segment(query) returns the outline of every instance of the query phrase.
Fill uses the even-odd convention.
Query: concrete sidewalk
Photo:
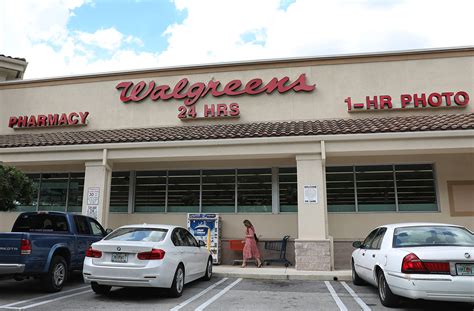
[[[303,271],[297,270],[293,267],[286,268],[282,266],[264,266],[261,268],[253,267],[251,264],[244,269],[237,265],[218,265],[213,267],[213,275],[219,277],[228,277],[241,278],[256,279],[279,280],[303,280],[326,281],[331,281],[335,280],[344,281],[351,281],[351,270],[324,271]]]

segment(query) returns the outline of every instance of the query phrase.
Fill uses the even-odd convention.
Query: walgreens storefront
[[[229,263],[240,254],[227,249],[226,240],[243,238],[243,219],[252,220],[262,241],[273,241],[290,234],[287,256],[300,270],[324,270],[348,268],[351,241],[364,237],[371,228],[380,224],[410,221],[429,221],[461,224],[473,230],[474,214],[471,203],[474,190],[474,114],[472,103],[474,91],[474,48],[298,59],[158,69],[36,80],[17,80],[0,82],[0,162],[16,166],[29,174],[36,184],[36,199],[31,206],[19,206],[18,211],[59,210],[93,215],[106,226],[112,228],[131,223],[163,223],[185,225],[189,212],[219,213],[222,219],[223,263]],[[8,230],[19,212],[0,213],[0,230]]]

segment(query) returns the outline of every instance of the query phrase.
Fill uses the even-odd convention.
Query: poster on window
[[[318,190],[316,185],[304,185],[304,203],[318,203]]]

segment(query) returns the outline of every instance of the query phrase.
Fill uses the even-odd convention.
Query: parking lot
[[[75,274],[60,293],[50,294],[44,293],[41,288],[39,282],[32,280],[19,282],[12,280],[0,280],[0,310],[86,310],[91,309],[114,310],[230,310],[381,310],[390,310],[381,305],[374,287],[357,287],[348,282],[330,281],[332,282],[316,281],[256,280],[236,278],[221,278],[215,277],[209,282],[198,281],[187,285],[182,297],[176,299],[167,297],[166,291],[154,289],[124,288],[114,288],[108,296],[102,296],[94,294],[89,287],[83,284],[81,274]],[[419,301],[404,301],[399,310],[472,310],[472,306],[461,304]]]

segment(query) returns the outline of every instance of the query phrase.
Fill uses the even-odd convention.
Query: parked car
[[[171,296],[178,297],[182,295],[184,284],[200,278],[210,281],[212,274],[212,256],[202,241],[198,242],[188,230],[176,226],[143,224],[145,225],[131,225],[120,227],[100,242],[93,243],[87,252],[83,270],[84,281],[90,283],[93,291],[98,294],[107,294],[113,286],[126,287],[153,287],[168,288]]]
[[[352,280],[355,285],[362,285],[368,283],[378,287],[379,298],[384,306],[393,307],[399,304],[400,296],[413,299],[419,299],[464,302],[474,302],[474,234],[464,227],[446,224],[424,223],[405,223],[403,224],[393,224],[381,226],[371,231],[363,242],[354,242],[353,246],[357,248],[352,254]]]
[[[13,278],[18,281],[28,278],[37,278],[42,281],[44,289],[50,292],[60,291],[63,286],[69,272],[73,270],[81,270],[87,249],[94,242],[101,240],[106,234],[106,230],[94,219],[84,216],[59,212],[27,212],[19,215],[12,228],[12,232],[6,233],[0,233],[0,278]]]

